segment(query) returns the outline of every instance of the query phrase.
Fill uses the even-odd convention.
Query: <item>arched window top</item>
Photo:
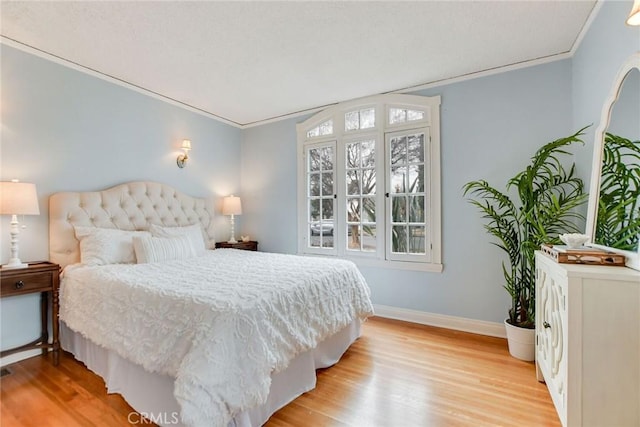
[[[396,107],[390,107],[388,117],[388,125],[394,125],[403,124],[409,122],[413,122],[422,121],[426,119],[426,112],[422,110],[408,108]]]
[[[307,131],[307,138],[311,139],[312,138],[323,136],[331,135],[334,133],[333,128],[333,120],[327,120]]]
[[[376,124],[375,116],[376,111],[375,107],[370,107],[363,109],[357,109],[353,111],[346,112],[344,115],[345,127],[345,132],[347,132],[374,128]]]
[[[386,94],[373,96],[356,100],[339,103],[316,114],[298,125],[298,131],[304,135],[304,139],[309,140],[329,136],[334,136],[369,131],[380,128],[394,128],[412,127],[418,125],[429,125],[431,121],[431,110],[440,106],[440,96],[428,97],[414,95],[396,94]]]

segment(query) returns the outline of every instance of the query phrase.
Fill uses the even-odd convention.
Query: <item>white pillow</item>
[[[146,235],[150,236],[150,233],[145,231],[131,231],[115,229],[102,228],[79,226],[75,226],[75,233],[80,242],[80,246],[81,262],[86,265],[93,265],[121,264],[124,263],[131,264],[136,262],[132,238],[136,236]]]
[[[188,236],[166,238],[147,236],[137,236],[133,238],[133,244],[138,264],[145,263],[149,263],[189,258],[196,256],[196,252]]]
[[[197,255],[202,255],[206,250],[205,244],[200,224],[181,227],[166,227],[154,224],[151,224],[149,230],[154,237],[170,238],[173,237],[187,236],[190,240],[193,247]]]

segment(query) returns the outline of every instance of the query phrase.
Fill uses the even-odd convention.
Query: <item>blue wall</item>
[[[624,21],[632,6],[632,1],[604,1],[574,58],[416,92],[421,95],[441,95],[442,192],[444,273],[426,273],[377,268],[361,268],[371,287],[374,303],[435,313],[496,322],[502,322],[510,301],[504,290],[500,264],[504,258],[498,249],[489,244],[490,239],[484,232],[478,213],[462,197],[461,186],[470,180],[483,178],[495,185],[503,184],[526,164],[537,148],[548,141],[568,135],[589,124],[595,124],[584,134],[585,145],[574,148],[578,171],[588,192],[595,127],[599,121],[603,103],[620,66],[630,54],[640,50],[640,28],[625,26]],[[296,166],[295,161],[296,145],[295,124],[307,118],[301,117],[246,130],[243,134],[242,159],[242,186],[251,214],[245,218],[245,228],[261,242],[261,247],[272,251],[294,253],[296,249]]]
[[[48,259],[48,197],[56,191],[81,191],[101,189],[132,180],[148,180],[166,183],[187,194],[204,197],[222,196],[239,191],[241,130],[139,93],[2,44],[1,49],[1,117],[0,180],[18,179],[36,184],[39,197],[40,215],[23,217],[26,227],[20,234],[20,255],[22,260]],[[1,306],[1,345],[3,350],[38,337],[38,296],[2,298]],[[192,140],[193,149],[187,167],[181,170],[175,165],[181,141],[186,138]],[[2,217],[0,240],[0,262],[6,263],[9,251],[8,218]],[[229,227],[225,217],[216,218],[218,226],[217,239],[227,239]]]
[[[262,250],[291,253],[296,252],[296,126],[305,116],[242,130],[2,44],[1,49],[1,111],[0,180],[17,179],[38,184],[41,215],[23,219],[27,227],[21,234],[21,257],[25,260],[46,259],[48,255],[47,197],[56,191],[100,189],[131,180],[151,180],[167,183],[188,194],[206,197],[236,193],[243,197],[244,213],[239,219],[236,235],[249,234],[259,241]],[[586,146],[575,149],[579,172],[588,184],[595,127],[599,123],[602,106],[622,62],[632,53],[640,50],[640,29],[623,25],[632,1],[605,1],[573,58],[416,92],[422,95],[441,95],[443,238],[443,274],[372,268],[362,268],[372,288],[374,303],[501,323],[510,300],[502,288],[501,252],[490,244],[477,211],[462,198],[462,184],[482,177],[499,186],[521,169],[539,146],[548,141],[566,135],[587,124],[595,124],[585,136]],[[2,299],[0,338],[4,349],[37,336],[37,298],[28,296]],[[191,159],[186,169],[177,169],[175,161],[182,138],[193,140]],[[0,262],[8,260],[8,220],[0,219]],[[228,238],[228,224],[225,218],[217,218],[219,240]]]
[[[586,174],[582,177],[588,182],[590,178],[591,164],[595,132],[601,121],[602,109],[613,88],[613,83],[623,63],[633,54],[640,51],[640,26],[632,27],[624,24],[632,6],[633,1],[617,1],[610,0],[604,1],[600,10],[572,59],[573,64],[572,75],[572,117],[574,126],[583,126],[587,124],[592,124],[590,131],[584,138],[588,149],[577,154],[580,163],[590,167],[580,170]]]
[[[498,322],[505,318],[510,298],[502,288],[503,280],[500,266],[503,256],[497,248],[489,244],[479,214],[462,196],[462,187],[467,181],[483,178],[500,186],[527,164],[529,158],[543,143],[571,133],[571,60],[564,60],[444,86],[416,93],[420,95],[441,95],[442,207],[444,273],[430,273],[380,268],[360,267],[372,290],[373,303],[442,314]],[[242,189],[249,215],[245,218],[244,228],[260,241],[261,249],[295,254],[296,247],[296,139],[295,124],[305,118],[297,118],[248,129],[243,133],[242,156]]]

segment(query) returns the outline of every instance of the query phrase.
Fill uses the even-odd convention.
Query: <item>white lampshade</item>
[[[19,215],[40,215],[36,188],[35,184],[18,182],[0,182],[0,214]]]
[[[640,26],[640,0],[635,0],[633,4],[632,9],[626,21],[627,24],[633,26]]]
[[[186,139],[182,141],[182,145],[181,148],[186,151],[192,150],[191,149],[191,141],[187,139]]]
[[[231,195],[224,198],[223,203],[222,211],[223,215],[238,215],[242,214],[242,210],[241,201],[239,197]]]

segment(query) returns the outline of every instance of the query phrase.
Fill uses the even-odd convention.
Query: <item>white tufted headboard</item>
[[[132,182],[113,187],[103,191],[91,192],[65,192],[53,194],[49,200],[49,255],[51,261],[59,264],[63,267],[80,261],[79,242],[75,236],[74,226],[90,226],[128,230],[147,230],[151,224],[170,226],[184,226],[200,223],[207,248],[215,247],[213,228],[213,203],[207,199],[191,197],[180,193],[171,187],[163,184],[151,182]]]

